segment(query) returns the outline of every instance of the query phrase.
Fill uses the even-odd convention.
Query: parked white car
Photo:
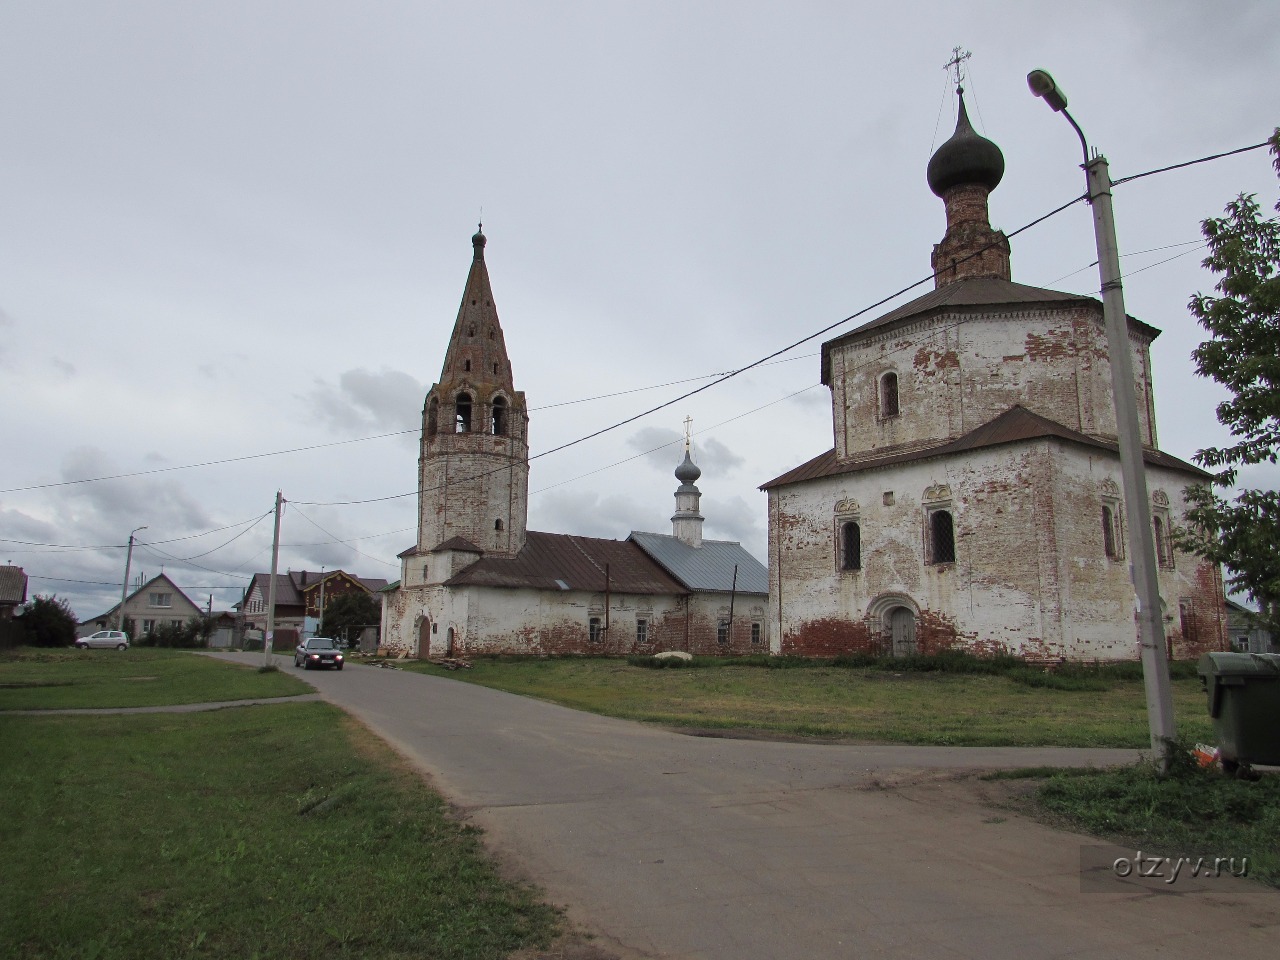
[[[75,646],[80,649],[97,648],[113,648],[124,651],[129,645],[129,638],[125,632],[107,630],[97,632],[87,637],[76,639]]]

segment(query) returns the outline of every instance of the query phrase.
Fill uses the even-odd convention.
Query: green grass
[[[1035,770],[1005,772],[1004,777],[1024,776],[1043,780],[1033,798],[1039,812],[1057,825],[1084,832],[1160,857],[1248,858],[1248,875],[1268,885],[1280,887],[1280,776],[1268,773],[1255,782],[1230,778],[1213,769],[1202,770],[1190,764],[1181,764],[1169,777],[1158,778],[1150,764],[1111,769]]]
[[[989,674],[922,668],[896,672],[886,665],[852,666],[787,661],[765,670],[766,662],[696,661],[694,668],[649,669],[618,659],[593,658],[515,659],[475,659],[471,670],[452,672],[414,661],[408,668],[543,699],[600,714],[685,727],[762,731],[785,735],[905,744],[1062,746],[1146,748],[1150,744],[1140,672],[1071,668],[1059,687],[1032,687],[1021,673]],[[1189,740],[1213,739],[1201,683],[1180,673],[1173,686],[1180,735]]]
[[[0,653],[0,710],[135,707],[289,696],[313,692],[311,688],[296,678],[277,671],[260,673],[261,656],[245,655],[242,663],[231,663],[188,652],[164,649],[94,650],[20,648]]]
[[[366,730],[329,705],[311,702],[193,714],[0,718],[0,851],[5,873],[0,888],[0,956],[16,958],[298,958],[500,958],[522,948],[545,946],[557,931],[558,917],[530,887],[504,880],[481,848],[477,831],[451,818],[441,799]]]

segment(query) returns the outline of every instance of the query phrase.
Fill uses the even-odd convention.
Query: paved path
[[[1190,883],[1136,885],[1103,880],[1105,892],[1081,892],[1081,848],[1094,842],[986,806],[938,772],[988,767],[1128,762],[1133,751],[842,746],[699,738],[580,712],[443,678],[349,664],[344,672],[305,673],[323,697],[360,718],[424,771],[558,902],[624,956],[781,960],[847,957],[936,958],[1269,958],[1280,955],[1280,892],[1230,878]]]

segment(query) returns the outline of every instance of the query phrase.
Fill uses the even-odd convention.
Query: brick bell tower
[[[419,466],[418,552],[426,553],[455,538],[461,538],[491,556],[510,557],[518,553],[525,543],[528,496],[527,410],[524,393],[516,391],[484,259],[486,240],[481,228],[472,238],[473,259],[438,383],[428,391],[424,407]]]

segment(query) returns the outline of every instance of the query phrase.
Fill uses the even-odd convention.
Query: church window
[[[495,339],[495,332],[493,328],[490,328],[488,332],[489,339],[491,340]]]
[[[1183,600],[1179,602],[1180,628],[1184,642],[1195,642],[1199,640],[1193,603],[1189,600]]]
[[[468,331],[468,337],[475,337],[475,326],[470,324]],[[473,305],[475,302],[473,300]]]
[[[882,419],[892,418],[899,415],[899,389],[897,373],[887,372],[880,379],[880,415]]]
[[[842,524],[840,530],[840,569],[847,571],[855,571],[861,569],[860,525],[854,521],[849,521]]]
[[[929,515],[929,527],[930,563],[935,564],[949,564],[955,562],[955,539],[953,515],[948,509],[933,510]]]
[[[502,519],[496,519],[494,529],[500,532],[504,530],[504,523]]]
[[[499,436],[506,435],[507,431],[507,405],[506,400],[502,397],[496,397],[493,401],[492,408],[491,425],[490,423],[492,435]]]
[[[597,643],[601,641],[603,632],[601,619],[598,617],[589,617],[589,641],[592,643]]]
[[[455,406],[456,416],[455,433],[466,433],[471,431],[472,397],[467,393],[460,393],[457,398]]]
[[[1113,512],[1111,506],[1106,505],[1102,506],[1102,526],[1105,555],[1111,559],[1115,559],[1117,555],[1116,548],[1116,542]]]
[[[496,376],[499,372],[499,365],[496,361],[492,366],[493,372]]]
[[[1167,517],[1157,514],[1153,518],[1154,543],[1157,561],[1159,567],[1173,568],[1174,564],[1172,545],[1170,539]]]
[[[438,399],[432,398],[428,405],[426,424],[426,428],[428,437],[433,437],[437,434],[438,424]]]
[[[642,645],[648,643],[648,630],[649,624],[647,619],[638,618],[636,622],[636,643]]]
[[[429,578],[429,565],[425,563],[422,566],[422,578],[425,583]]]
[[[760,622],[753,622],[751,625],[751,643],[758,646],[761,642],[762,631]]]
[[[723,645],[729,642],[730,629],[728,620],[720,619],[717,624],[717,643]]]
[[[471,361],[467,358],[464,362],[464,372],[470,372],[471,368]]]

